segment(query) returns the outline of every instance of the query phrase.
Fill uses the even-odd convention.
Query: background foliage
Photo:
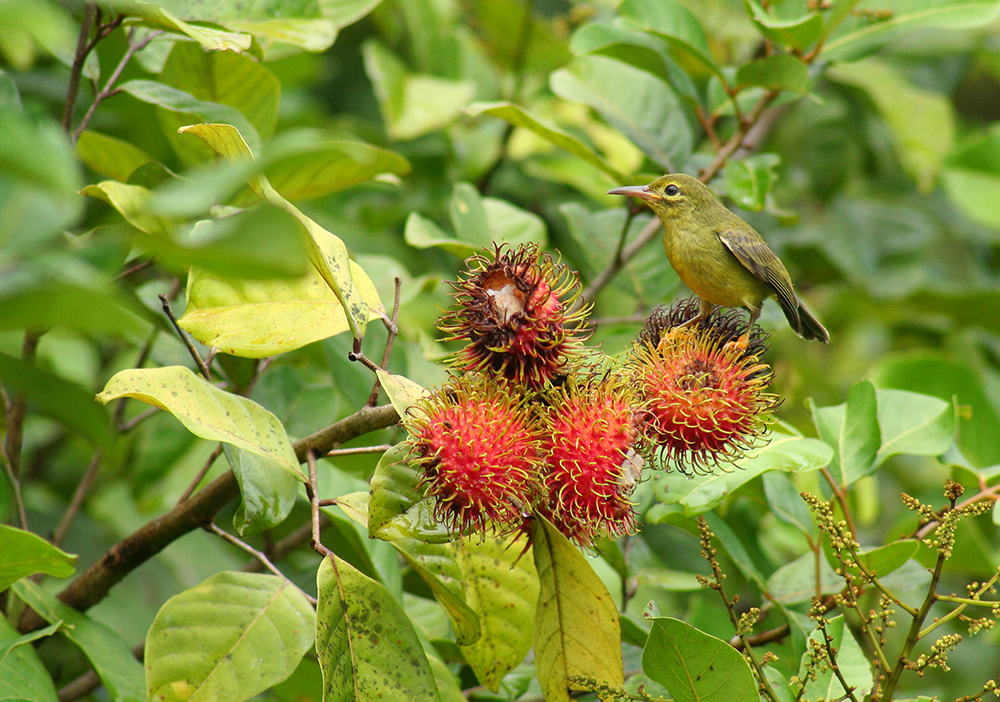
[[[5,403],[0,545],[0,698],[33,699],[369,699],[564,699],[566,676],[584,673],[614,685],[614,663],[557,671],[568,648],[527,650],[536,599],[590,603],[584,616],[535,620],[533,628],[619,650],[603,623],[619,617],[626,689],[681,697],[756,696],[737,649],[777,655],[765,673],[780,701],[867,695],[879,636],[864,632],[867,609],[883,610],[871,578],[859,603],[821,616],[839,663],[798,687],[789,679],[807,672],[810,598],[846,591],[834,567],[876,574],[904,607],[926,609],[919,640],[907,637],[907,622],[885,633],[884,650],[926,656],[943,631],[968,637],[947,667],[915,664],[900,677],[895,697],[976,695],[1000,665],[995,631],[972,635],[953,602],[933,599],[994,578],[1000,563],[996,512],[963,518],[948,550],[920,544],[947,516],[906,510],[901,491],[939,510],[946,478],[966,487],[957,502],[975,511],[995,501],[1000,460],[1000,56],[996,0],[699,1],[343,0],[339,2],[73,2],[2,0],[0,9],[0,375]],[[624,349],[651,308],[684,292],[664,259],[649,212],[630,210],[606,190],[678,171],[703,174],[768,240],[832,335],[830,346],[802,342],[786,328],[775,305],[764,308],[782,424],[769,448],[734,471],[699,480],[659,473],[636,492],[643,531],[585,556],[543,529],[532,561],[496,544],[438,543],[412,524],[382,521],[384,540],[368,540],[368,484],[385,448],[401,439],[392,405],[368,406],[375,378],[351,350],[378,361],[393,338],[383,383],[395,402],[444,380],[434,325],[464,258],[494,241],[538,242],[579,272],[595,310],[595,340],[609,355]],[[797,493],[819,494],[855,533],[862,556],[838,554]],[[735,667],[722,687],[672,677],[699,646]],[[162,296],[210,361],[212,385],[201,379],[163,309]],[[385,498],[412,479],[389,451],[371,487]],[[307,499],[307,453],[362,446],[381,449],[321,458]],[[740,642],[730,619],[753,605],[765,616]],[[724,570],[731,608],[696,579]],[[718,555],[701,559],[697,516],[705,514]],[[288,579],[269,574],[228,533],[267,555]],[[332,559],[322,559],[309,545],[314,510]],[[365,622],[350,648],[337,627]],[[546,572],[576,577],[576,589],[562,590]]]

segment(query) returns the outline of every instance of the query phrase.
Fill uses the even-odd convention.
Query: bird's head
[[[662,218],[674,219],[685,216],[694,211],[705,209],[717,201],[705,184],[695,177],[685,174],[669,174],[661,177],[646,186],[626,186],[609,191],[608,194],[620,194],[644,200],[654,212]]]

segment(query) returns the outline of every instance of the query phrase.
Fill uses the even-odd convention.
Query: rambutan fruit
[[[545,461],[543,480],[543,497],[536,505],[536,510],[550,520],[562,533],[582,546],[590,547],[599,536],[615,537],[635,531],[635,515],[630,498],[643,460],[632,449],[636,436],[632,396],[621,382],[574,378],[558,389],[546,395],[547,405],[543,418],[545,423],[543,446]]]
[[[653,313],[629,354],[628,371],[638,395],[639,429],[644,446],[653,454],[687,472],[711,471],[722,463],[735,461],[761,444],[767,431],[770,413],[780,402],[780,397],[765,392],[772,378],[771,368],[758,359],[766,348],[763,336],[755,326],[744,349],[736,342],[741,336],[742,323],[736,310],[713,316],[695,325],[683,324],[699,306],[695,300],[684,300],[668,309],[660,308]]]
[[[518,385],[538,390],[566,372],[569,362],[580,355],[583,341],[590,333],[583,324],[590,306],[577,304],[580,287],[578,275],[533,244],[524,245],[514,248],[507,244],[499,244],[494,249],[472,257],[467,262],[468,270],[459,281],[451,283],[457,303],[440,319],[439,328],[449,335],[446,340],[466,342],[466,346],[451,357],[450,364],[455,370],[494,373]]]
[[[506,533],[518,527],[532,504],[539,476],[541,437],[526,399],[502,382],[472,373],[452,381],[438,392],[416,404],[402,421],[409,432],[410,456],[422,469],[420,480],[426,496],[435,499],[435,516],[454,533],[465,535],[473,533]]]

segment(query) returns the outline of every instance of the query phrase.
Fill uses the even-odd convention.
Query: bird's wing
[[[724,246],[757,278],[774,291],[782,308],[786,310],[798,311],[798,301],[791,285],[790,278],[784,266],[762,238],[754,232],[746,232],[735,230],[726,230],[719,233],[719,237]]]

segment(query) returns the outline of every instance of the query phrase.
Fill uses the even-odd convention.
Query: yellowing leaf
[[[235,356],[259,358],[294,350],[312,342],[348,331],[350,326],[341,303],[315,270],[311,268],[301,279],[255,280],[224,278],[196,269],[191,272],[188,282],[188,309],[177,322],[200,342]],[[373,284],[361,267],[350,261],[351,275],[368,307],[368,318],[385,314]]]
[[[226,392],[209,383],[185,367],[174,366],[151,369],[136,369],[121,371],[111,378],[97,399],[103,403],[122,397],[130,397],[163,409],[174,415],[190,431],[201,438],[225,442],[259,456],[288,471],[298,479],[304,481],[295,452],[281,422],[270,412],[251,400]]]
[[[534,645],[537,674],[547,702],[569,701],[568,689],[586,689],[570,679],[574,677],[587,677],[612,687],[620,687],[624,682],[619,615],[609,593],[599,577],[577,548],[543,517],[536,516],[533,529],[533,554],[540,585],[540,590],[534,625]]]
[[[138,229],[150,235],[169,237],[174,229],[173,223],[166,219],[150,214],[148,203],[151,193],[148,189],[140,186],[121,183],[110,180],[87,186],[81,190],[80,194],[96,197],[106,202],[113,207],[131,224]]]
[[[359,338],[363,335],[368,319],[368,307],[361,292],[352,277],[347,249],[342,240],[326,230],[302,212],[273,188],[264,175],[254,175],[248,181],[248,185],[263,199],[281,208],[299,220],[309,236],[309,258],[319,274],[332,289],[347,311],[347,320],[355,337]],[[229,161],[238,162],[253,158],[253,153],[236,128],[228,124],[200,124],[180,128],[179,133],[190,133],[200,137],[221,156]]]
[[[392,374],[382,370],[378,370],[377,375],[380,382],[390,399],[397,412],[401,418],[406,417],[409,410],[416,402],[430,394],[428,390],[411,380],[403,376]]]

